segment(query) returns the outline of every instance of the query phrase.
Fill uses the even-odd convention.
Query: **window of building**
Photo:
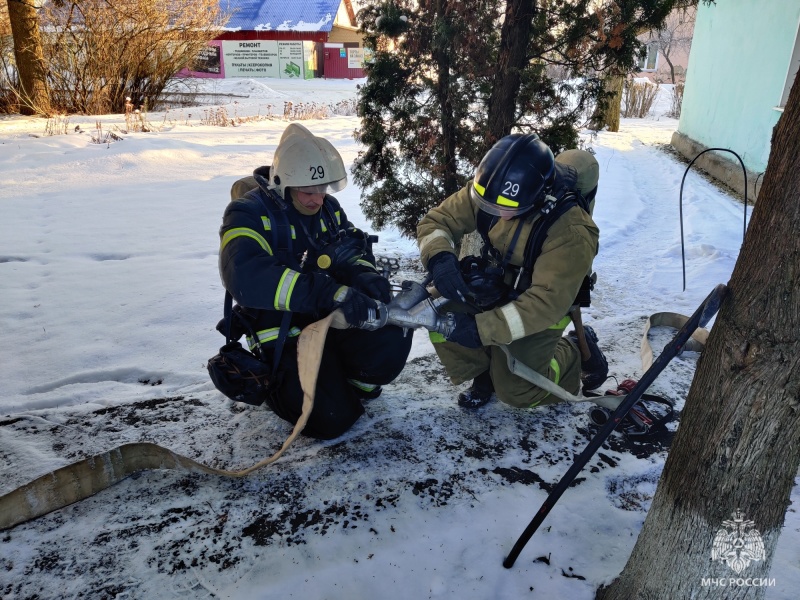
[[[800,26],[799,24],[795,40],[792,54],[783,91],[779,104],[776,108],[782,111],[786,104],[793,83],[798,72],[798,68],[800,65]]]
[[[658,42],[651,42],[646,45],[645,52],[638,62],[638,67],[640,71],[654,71],[657,69],[658,57]]]

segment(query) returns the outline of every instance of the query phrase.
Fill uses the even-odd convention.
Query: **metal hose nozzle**
[[[386,304],[377,301],[377,311],[370,311],[370,318],[359,326],[363,329],[375,330],[388,325],[394,325],[407,329],[425,328],[430,331],[438,333],[446,337],[453,331],[455,325],[454,316],[450,313],[440,314],[439,308],[448,301],[444,298],[432,299],[426,288],[417,282],[405,281],[402,286],[402,291],[395,296],[390,303]]]

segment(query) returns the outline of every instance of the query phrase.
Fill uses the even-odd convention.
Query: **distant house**
[[[646,45],[646,54],[640,58],[638,77],[646,77],[655,82],[672,84],[684,82],[686,74],[692,41],[696,11],[696,7],[688,7],[674,10],[667,18],[663,28],[640,35],[638,39]]]
[[[364,57],[362,38],[356,25],[355,14],[351,0],[220,0],[221,8],[232,15],[223,31],[208,47],[192,70],[183,73],[201,77],[240,77],[311,78],[318,77],[341,78],[359,78],[364,76],[362,68]]]
[[[748,171],[748,199],[755,199],[761,182],[759,175],[765,171],[769,157],[772,132],[781,114],[800,63],[800,0],[784,0],[769,2],[754,2],[750,0],[727,0],[709,5],[702,2],[698,9],[678,131],[672,136],[672,145],[690,160],[705,148],[718,147],[734,150],[742,159]],[[729,153],[708,152],[696,164],[740,193],[744,193],[744,180],[738,160]]]

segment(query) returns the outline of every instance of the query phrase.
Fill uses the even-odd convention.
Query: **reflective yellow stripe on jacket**
[[[229,242],[238,237],[248,237],[256,241],[268,254],[272,255],[273,253],[269,244],[263,236],[252,229],[242,227],[240,228],[234,228],[227,231],[223,234],[221,241],[220,252],[224,249]]]
[[[274,309],[279,310],[287,311],[291,310],[290,305],[291,296],[294,286],[301,274],[287,267],[282,275],[278,284],[274,300]]]
[[[562,330],[566,328],[570,324],[571,320],[571,315],[567,315],[558,322],[548,327],[548,329],[555,330]]]
[[[280,331],[280,326],[267,329],[256,332],[258,339],[261,344],[267,344],[276,340]],[[296,337],[300,335],[301,331],[298,327],[291,327],[288,333],[288,337]],[[247,341],[251,350],[255,350],[256,344],[254,340],[249,336],[247,336]]]
[[[270,220],[267,216],[262,216],[261,218],[265,231],[271,231],[272,229]],[[296,239],[296,233],[294,225],[290,225],[291,237],[292,239]]]

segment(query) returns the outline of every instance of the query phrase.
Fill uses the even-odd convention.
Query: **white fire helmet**
[[[332,193],[342,190],[347,184],[347,174],[341,156],[331,143],[320,137],[315,136],[302,125],[293,122],[285,129],[274,155],[270,175],[270,185],[280,196],[287,200],[288,196],[284,191],[286,187],[309,193]]]

